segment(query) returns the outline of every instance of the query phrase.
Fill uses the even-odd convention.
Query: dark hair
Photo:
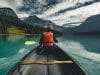
[[[51,29],[50,27],[47,27],[47,30],[48,32],[52,30]]]

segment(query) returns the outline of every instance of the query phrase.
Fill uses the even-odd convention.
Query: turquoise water
[[[63,50],[73,58],[74,58],[76,62],[82,66],[88,74],[89,75],[100,75],[100,36],[96,35],[95,36],[91,35],[86,36],[84,35],[85,36],[79,35],[81,36],[76,35],[72,36],[71,35],[69,36],[62,36],[64,37],[59,39],[60,41],[58,44]]]
[[[58,45],[68,54],[77,61],[77,63],[81,65],[86,71],[89,75],[100,75],[100,36],[96,35],[94,36],[90,35],[92,36],[85,36],[79,35],[81,36],[76,35],[72,36],[71,35],[69,36],[65,36],[58,38],[59,42],[57,45]],[[37,45],[26,46],[24,45],[25,41],[29,40],[33,40],[38,41],[40,37],[38,36],[31,36],[27,37],[23,36],[8,36],[10,37],[1,36],[0,39],[0,75],[5,75],[12,66],[26,54],[35,47],[38,45],[36,44]]]
[[[11,67],[26,54],[35,47],[36,47],[36,45],[26,46],[24,45],[25,41],[26,41],[29,40],[27,41],[31,40],[38,41],[39,37],[40,36],[31,36],[33,37],[29,36],[31,37],[19,36],[11,36],[7,37],[3,36],[0,36],[0,75],[6,75],[6,74]]]

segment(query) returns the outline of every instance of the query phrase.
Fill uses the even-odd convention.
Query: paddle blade
[[[32,45],[38,43],[35,41],[27,41],[26,40],[25,45]]]

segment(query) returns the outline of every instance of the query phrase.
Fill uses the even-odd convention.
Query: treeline
[[[8,30],[7,32],[8,28],[9,28],[14,26],[18,28],[14,28],[16,29],[23,30],[21,31],[27,34],[41,34],[45,29],[45,28],[37,26],[30,25],[25,23],[22,21],[17,17],[13,17],[5,14],[6,15],[0,15],[0,34],[8,34]],[[11,31],[10,30],[10,32],[11,32]],[[13,32],[13,31],[12,30],[12,32]]]

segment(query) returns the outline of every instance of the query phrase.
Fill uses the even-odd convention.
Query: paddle
[[[32,45],[37,43],[39,42],[33,41],[27,41],[26,40],[25,45]]]

